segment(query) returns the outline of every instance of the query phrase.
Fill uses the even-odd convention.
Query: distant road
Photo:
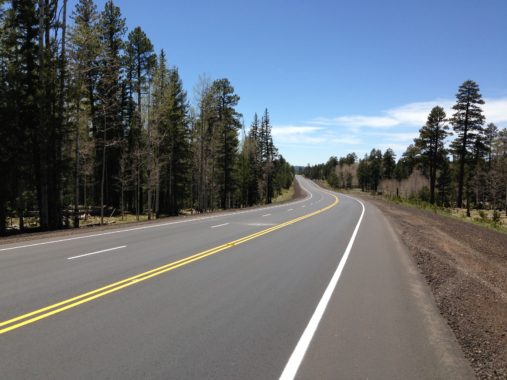
[[[133,227],[90,234],[39,240],[0,246],[0,378],[5,379],[302,379],[465,379],[474,377],[450,330],[440,316],[422,279],[385,219],[376,208],[346,196],[325,191],[306,179],[296,177],[308,194],[305,199],[281,205]]]

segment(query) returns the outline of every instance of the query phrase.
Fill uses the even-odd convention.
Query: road
[[[308,195],[303,199],[286,204],[194,218],[179,218],[154,224],[0,246],[0,378],[5,379],[318,379],[467,379],[473,375],[449,328],[440,316],[426,285],[387,222],[376,208],[347,196],[328,192],[305,179],[297,177]]]

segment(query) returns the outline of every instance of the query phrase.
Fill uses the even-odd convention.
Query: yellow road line
[[[328,210],[339,203],[339,198],[332,194],[328,194],[335,198],[333,203],[323,208],[288,221],[238,239],[167,264],[108,285],[99,288],[68,299],[33,311],[7,320],[0,323],[0,335],[54,315],[112,293],[146,280],[215,254],[267,234],[314,216]]]

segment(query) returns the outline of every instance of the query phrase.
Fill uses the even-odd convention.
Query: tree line
[[[429,187],[422,190],[418,196],[429,203],[446,207],[453,206],[461,208],[466,207],[469,213],[470,208],[505,208],[507,213],[507,128],[500,129],[493,123],[486,124],[486,119],[481,106],[485,103],[477,83],[469,79],[460,86],[456,95],[456,102],[452,108],[453,114],[449,117],[441,106],[436,106],[430,111],[425,124],[419,131],[419,135],[407,148],[398,161],[392,149],[388,149],[382,154],[381,150],[375,148],[356,163],[357,156],[353,153],[339,159],[332,157],[324,164],[304,167],[303,173],[310,178],[327,179],[330,184],[336,187],[349,187],[346,182],[337,178],[335,169],[337,165],[357,164],[357,182],[363,191],[376,191],[382,179],[407,179],[416,168],[429,179]]]
[[[193,106],[189,101],[177,68],[169,65],[164,50],[155,55],[153,44],[140,26],[128,31],[119,7],[111,0],[99,11],[93,0],[79,0],[73,10],[68,10],[67,0],[0,0],[0,173],[0,235],[7,231],[7,217],[19,217],[19,229],[26,228],[24,221],[27,216],[35,216],[39,230],[56,229],[72,225],[78,228],[82,209],[94,209],[103,218],[113,213],[147,214],[149,219],[178,214],[185,208],[198,212],[267,203],[293,182],[293,169],[278,152],[272,141],[270,117],[267,108],[260,119],[255,115],[249,133],[245,132],[241,114],[236,109],[240,98],[227,78],[212,80],[203,75],[196,86]]]

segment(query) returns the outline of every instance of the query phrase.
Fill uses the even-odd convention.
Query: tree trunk
[[[136,176],[136,220],[139,221],[140,219],[140,173],[140,169],[139,158],[137,158],[136,167],[137,165]]]
[[[100,224],[102,225],[104,222],[104,192],[106,168],[105,166],[106,164],[106,152],[107,142],[106,137],[107,139],[106,131],[107,125],[105,109],[104,110],[104,120],[103,139],[102,162],[101,185],[101,190],[100,188],[101,194],[100,193],[101,201],[101,219]]]
[[[74,210],[74,228],[79,228],[79,173],[80,167],[79,163],[80,147],[80,140],[79,125],[80,117],[79,119],[80,105],[79,100],[77,104],[76,129],[76,135],[75,158],[75,187]]]
[[[471,217],[470,208],[470,197],[468,189],[467,188],[466,197],[466,213],[467,217]]]
[[[45,120],[46,116],[45,111],[45,104],[44,99],[41,95],[39,98],[39,111],[40,115],[39,124],[39,129],[35,131],[36,139],[35,143],[37,146],[34,157],[36,169],[39,210],[40,227],[43,229],[47,229],[49,224],[48,217],[48,206],[47,181],[46,164],[47,166],[46,153],[46,145],[40,137],[46,137],[44,132],[46,125]],[[44,38],[45,22],[46,0],[39,0],[39,10],[38,55],[39,71],[44,67]],[[46,86],[44,75],[41,73],[40,78],[42,89]]]
[[[124,218],[124,181],[122,177],[121,186],[121,219],[123,222]]]

